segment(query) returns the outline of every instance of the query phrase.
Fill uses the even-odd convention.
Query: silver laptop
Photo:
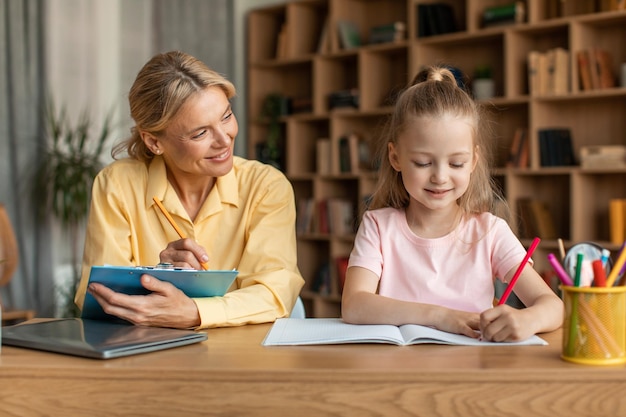
[[[207,334],[203,332],[165,328],[137,326],[121,322],[72,318],[35,322],[28,322],[2,328],[2,344],[98,359],[108,359],[161,350],[201,342],[207,339]]]

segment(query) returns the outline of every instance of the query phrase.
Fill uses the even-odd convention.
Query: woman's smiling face
[[[175,177],[188,176],[200,176],[217,177],[225,175],[232,169],[233,159],[234,140],[238,132],[238,125],[227,96],[220,87],[210,87],[189,98],[179,111],[163,134],[157,138],[159,149],[170,171]]]

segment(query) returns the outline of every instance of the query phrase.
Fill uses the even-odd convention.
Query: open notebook
[[[546,341],[535,335],[526,340],[518,342],[491,342],[468,337],[463,335],[449,333],[429,327],[412,324],[399,326],[389,325],[358,325],[345,323],[340,318],[320,318],[308,319],[282,318],[275,321],[263,342],[263,346],[290,345],[313,345],[363,343],[383,343],[399,345],[428,344],[442,344],[475,346],[504,345],[547,345]]]
[[[207,333],[165,328],[137,326],[120,322],[71,318],[67,319],[55,319],[47,321],[27,322],[2,328],[2,344],[99,359],[108,359],[161,350],[195,343],[207,340]]]

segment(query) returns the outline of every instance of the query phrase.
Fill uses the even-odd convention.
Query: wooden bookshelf
[[[311,199],[317,202],[332,198],[344,198],[353,202],[355,226],[376,183],[376,171],[340,172],[339,140],[355,132],[367,142],[377,135],[391,110],[392,97],[424,65],[443,63],[459,68],[470,80],[477,66],[490,66],[495,84],[496,96],[486,102],[493,114],[495,178],[507,197],[514,218],[519,218],[517,200],[530,197],[544,201],[555,220],[555,228],[567,247],[582,241],[595,241],[615,252],[620,248],[610,243],[608,217],[610,198],[626,198],[626,169],[583,169],[578,166],[543,168],[540,164],[538,129],[570,128],[575,155],[579,155],[581,147],[593,145],[626,145],[626,88],[583,90],[580,86],[575,52],[599,46],[612,54],[614,75],[626,57],[622,43],[626,35],[626,11],[608,11],[610,2],[546,2],[539,0],[525,0],[525,22],[481,27],[483,8],[511,3],[506,0],[446,0],[455,18],[457,31],[420,38],[418,6],[434,2],[421,0],[303,0],[252,10],[248,17],[248,89],[247,93],[249,156],[255,159],[258,145],[264,142],[269,125],[259,117],[265,97],[274,93],[297,100],[310,99],[311,105],[307,111],[281,115],[283,169],[293,185],[297,201]],[[332,317],[340,314],[340,286],[335,259],[349,255],[355,234],[315,233],[298,233],[299,267],[307,282],[302,294],[309,316]],[[563,48],[569,51],[570,75],[567,94],[529,95],[527,60],[529,51],[545,52],[553,48]],[[515,132],[520,128],[527,128],[529,143],[529,168],[505,167]],[[405,39],[387,43],[367,44],[370,28],[396,21],[406,23]],[[349,20],[358,28],[362,46],[342,50],[337,31],[338,21]],[[330,108],[328,94],[345,90],[359,90],[356,107]],[[330,173],[317,173],[316,144],[321,137],[331,142]],[[546,253],[559,251],[556,239],[544,239],[533,257],[539,270],[548,268]],[[316,279],[323,264],[329,264],[330,280],[319,293]],[[320,50],[320,38],[325,31],[329,36],[327,47]],[[519,221],[512,221],[512,229],[519,231]],[[600,3],[600,11],[588,4]]]

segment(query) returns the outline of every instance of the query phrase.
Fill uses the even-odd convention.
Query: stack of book
[[[400,21],[396,21],[391,23],[377,26],[371,28],[370,30],[369,43],[372,44],[394,42],[400,41],[406,39],[406,24]]]
[[[342,198],[330,198],[317,201],[311,198],[303,198],[298,201],[297,213],[296,230],[298,234],[330,234],[338,236],[344,236],[354,234],[356,229],[354,206],[350,200]]]
[[[529,145],[527,131],[526,129],[519,127],[515,131],[510,150],[509,160],[507,162],[507,167],[518,168],[527,168],[529,165]]]
[[[538,133],[540,156],[540,163],[542,167],[567,166],[576,165],[570,130],[566,128],[555,128],[551,129],[540,129]]]
[[[519,232],[521,238],[526,238],[539,237],[543,239],[555,239],[558,237],[554,219],[546,203],[537,199],[531,198],[520,198],[518,202],[519,217],[521,222]]]
[[[533,51],[529,52],[528,57],[528,73],[529,93],[534,96],[553,94],[565,94],[569,92],[570,78],[569,51],[561,47],[553,48],[545,52]]]
[[[616,78],[613,69],[613,60],[612,56],[608,51],[598,48],[592,48],[578,51],[576,55],[578,67],[580,86],[581,90],[585,91],[597,89],[611,88],[616,86]]]
[[[525,2],[521,1],[515,1],[507,4],[496,6],[487,7],[483,10],[482,19],[482,23],[483,27],[488,27],[500,25],[505,25],[524,22],[526,18],[526,13]]]
[[[338,142],[339,150],[339,172],[344,173],[359,174],[359,173],[372,170],[372,166],[369,145],[365,140],[355,133],[351,133],[351,134],[340,137]]]
[[[417,4],[418,37],[426,37],[458,31],[453,10],[449,4],[443,3],[431,3],[427,4]]]
[[[347,89],[333,92],[329,94],[328,99],[328,104],[329,110],[336,108],[342,108],[346,107],[359,108],[359,89]]]

